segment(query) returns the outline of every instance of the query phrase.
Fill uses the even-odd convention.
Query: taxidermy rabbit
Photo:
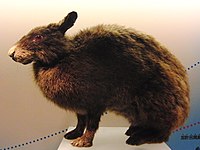
[[[60,107],[77,113],[78,122],[76,128],[65,135],[65,139],[74,139],[71,145],[79,147],[87,147],[92,146],[94,136],[99,126],[100,118],[105,111],[112,111],[123,116],[130,122],[130,126],[126,133],[129,137],[125,143],[132,145],[140,145],[146,143],[158,143],[167,141],[172,131],[182,125],[188,116],[189,110],[189,92],[188,77],[186,71],[177,58],[173,55],[163,46],[152,37],[132,29],[117,25],[100,25],[82,30],[73,36],[65,36],[66,31],[73,26],[77,18],[77,12],[70,12],[62,21],[33,29],[26,35],[21,38],[9,51],[9,56],[15,61],[24,64],[33,64],[33,68],[35,80],[46,98],[53,102]]]

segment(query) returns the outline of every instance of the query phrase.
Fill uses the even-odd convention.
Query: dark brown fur
[[[45,27],[39,27],[32,30],[29,34],[25,36],[9,51],[9,55],[16,61],[25,64],[33,62],[35,80],[46,97],[62,108],[73,111],[77,114],[78,122],[77,127],[72,131],[64,135],[68,139],[72,139],[79,138],[72,142],[72,145],[82,147],[91,146],[95,133],[98,128],[101,115],[108,110],[113,111],[123,116],[128,119],[131,125],[126,135],[130,136],[126,143],[133,145],[138,145],[146,143],[159,143],[167,140],[172,131],[183,124],[188,115],[189,109],[189,91],[188,78],[185,69],[181,64],[169,51],[150,36],[131,29],[116,25],[100,25],[81,31],[73,37],[64,36],[65,31],[73,25],[77,16],[76,12],[72,12],[61,22],[57,24],[51,24]],[[83,133],[86,127],[85,135]]]

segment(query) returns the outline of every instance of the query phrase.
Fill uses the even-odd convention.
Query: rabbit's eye
[[[32,41],[34,42],[38,42],[42,40],[43,38],[43,36],[41,35],[36,35],[33,39]]]

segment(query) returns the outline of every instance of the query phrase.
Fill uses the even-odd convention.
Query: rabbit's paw
[[[91,147],[92,146],[92,142],[91,139],[86,138],[88,137],[82,136],[72,141],[71,144],[76,147]]]
[[[83,134],[84,133],[77,131],[76,129],[74,130],[69,132],[64,135],[65,140],[66,139],[70,139],[69,140],[75,139],[82,136]]]

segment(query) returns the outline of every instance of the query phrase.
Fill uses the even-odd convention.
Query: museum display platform
[[[157,144],[146,144],[139,146],[131,146],[126,144],[125,142],[128,137],[124,134],[126,132],[127,128],[125,127],[100,127],[96,134],[93,144],[93,146],[88,148],[83,148],[85,150],[112,150],[110,149],[119,150],[170,150],[170,148],[165,143]],[[63,139],[58,149],[59,150],[79,150],[82,148],[75,147],[73,147],[70,143],[71,141],[63,138]],[[69,127],[69,131],[73,129],[72,127]]]

